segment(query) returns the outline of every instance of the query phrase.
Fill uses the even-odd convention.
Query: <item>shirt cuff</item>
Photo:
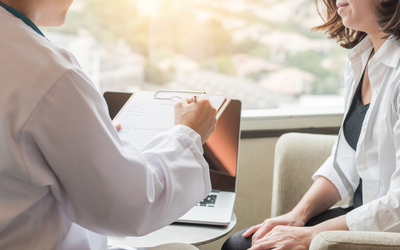
[[[346,222],[348,227],[350,231],[380,231],[379,229],[374,222],[374,219],[371,213],[371,204],[369,203],[370,204],[365,204],[353,210],[346,214]]]
[[[191,138],[200,151],[203,156],[204,152],[202,144],[201,137],[196,131],[185,125],[179,124],[175,126],[174,126],[172,130],[178,130],[184,133]]]

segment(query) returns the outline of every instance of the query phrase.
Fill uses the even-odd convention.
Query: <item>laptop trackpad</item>
[[[177,220],[177,222],[188,223],[204,224],[213,225],[228,225],[231,219],[236,194],[233,192],[219,192],[216,198],[215,205],[208,205],[208,204],[204,206],[198,205],[194,207],[190,210],[187,213]],[[211,195],[215,195],[215,193],[211,193]]]

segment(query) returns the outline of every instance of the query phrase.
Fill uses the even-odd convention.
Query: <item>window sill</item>
[[[242,110],[242,118],[241,131],[254,131],[277,130],[293,130],[313,128],[327,128],[340,127],[343,117],[343,107],[326,107],[322,108],[312,108],[290,109],[274,109],[252,110]]]

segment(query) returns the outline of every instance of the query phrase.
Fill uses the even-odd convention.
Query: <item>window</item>
[[[66,23],[60,28],[51,28],[43,29],[47,37],[55,43],[71,51],[77,58],[83,69],[91,78],[101,93],[105,91],[120,91],[133,92],[139,90],[175,89],[204,90],[211,94],[227,94],[242,101],[244,109],[258,109],[318,106],[342,106],[342,77],[348,52],[333,41],[326,39],[324,34],[311,32],[310,29],[322,22],[316,10],[314,0],[119,0],[75,0],[68,15]]]

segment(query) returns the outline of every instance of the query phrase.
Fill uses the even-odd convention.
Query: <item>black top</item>
[[[346,140],[353,150],[356,151],[359,138],[361,131],[362,125],[366,114],[369,108],[370,104],[362,105],[361,100],[361,94],[362,84],[364,76],[364,73],[363,73],[354,96],[348,113],[343,125],[344,131],[344,136]],[[362,193],[362,180],[360,177],[359,185],[356,190],[354,194],[353,200],[353,204],[354,208],[361,206],[363,204]]]

